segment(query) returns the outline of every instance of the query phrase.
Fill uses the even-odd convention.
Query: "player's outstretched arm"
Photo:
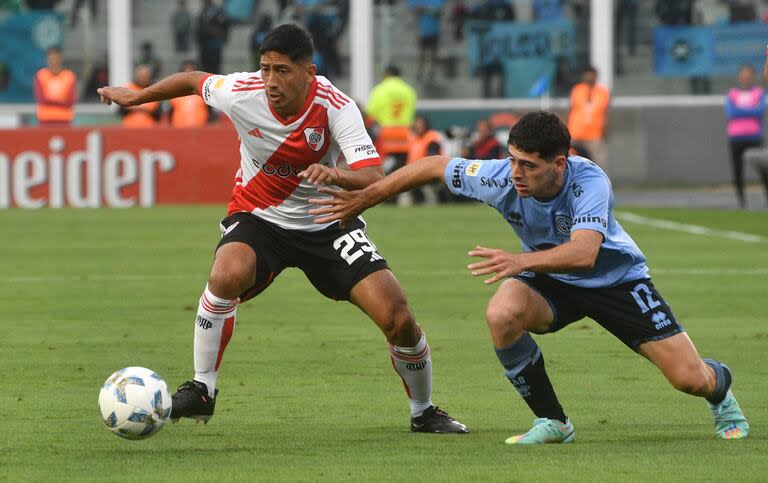
[[[108,86],[97,89],[102,103],[109,104],[113,103],[126,107],[135,106],[149,102],[166,100],[198,93],[199,84],[208,73],[198,72],[183,72],[173,74],[139,91],[134,91],[120,86]]]
[[[485,280],[485,284],[492,284],[504,278],[514,276],[523,271],[528,271],[548,273],[564,273],[590,270],[594,267],[603,239],[603,235],[596,231],[583,229],[574,231],[571,235],[571,240],[561,245],[545,250],[521,253],[510,253],[500,249],[495,249],[478,246],[469,252],[470,256],[485,258],[485,260],[467,265],[473,276],[479,276],[493,274],[491,278]]]
[[[317,216],[315,223],[327,223],[339,220],[344,221],[352,219],[360,214],[368,208],[376,205],[395,195],[443,178],[443,174],[450,158],[446,156],[431,156],[426,157],[397,170],[389,175],[361,190],[351,191],[320,188],[319,191],[329,195],[329,198],[311,199],[310,203],[322,206],[319,208],[313,209],[308,212]]]

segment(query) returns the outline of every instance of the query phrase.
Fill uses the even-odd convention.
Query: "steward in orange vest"
[[[168,116],[173,127],[183,128],[190,127],[201,127],[207,124],[209,117],[209,110],[207,105],[199,95],[191,95],[187,96],[170,99]],[[192,72],[196,70],[196,62],[188,60],[182,63],[180,72]]]
[[[160,119],[161,113],[161,105],[159,101],[154,101],[137,106],[127,107],[121,107],[119,111],[123,118],[122,126],[132,128],[140,128],[153,127],[157,125]],[[139,91],[151,84],[152,75],[152,71],[150,67],[145,65],[139,65],[135,71],[135,81],[124,86],[130,90]]]
[[[209,114],[208,108],[200,95],[190,95],[185,97],[174,98],[169,101],[170,107],[170,122],[173,127],[183,128],[188,127],[201,127],[207,125]]]
[[[442,145],[443,137],[438,131],[431,129],[431,125],[425,117],[417,116],[414,122],[414,131],[410,143],[406,164],[410,164],[424,157],[442,154]]]
[[[73,107],[76,101],[76,76],[71,70],[63,68],[61,52],[57,47],[52,47],[47,50],[46,57],[48,66],[41,69],[36,73],[34,83],[34,92],[37,103],[37,108],[36,112],[39,125],[43,126],[70,125],[74,117]]]

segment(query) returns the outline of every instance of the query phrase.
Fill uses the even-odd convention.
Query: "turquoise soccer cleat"
[[[534,426],[526,433],[519,435],[513,436],[505,440],[506,444],[514,445],[515,444],[535,444],[558,443],[570,443],[574,440],[575,432],[570,420],[571,419],[567,419],[565,424],[556,419],[538,418],[534,420]]]
[[[707,403],[715,419],[715,434],[722,439],[741,439],[747,437],[749,433],[749,424],[731,390],[729,389],[724,399],[718,404]]]

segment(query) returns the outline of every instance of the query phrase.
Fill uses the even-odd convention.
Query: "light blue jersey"
[[[577,156],[568,156],[563,188],[553,199],[542,201],[531,197],[521,198],[514,188],[509,159],[483,161],[454,158],[448,163],[444,175],[445,180],[452,193],[481,201],[498,210],[512,227],[520,239],[524,251],[529,252],[551,248],[569,241],[572,231],[584,229],[598,231],[604,238],[594,268],[588,271],[563,274],[548,273],[553,278],[572,285],[589,288],[608,287],[635,280],[649,278],[645,257],[636,244],[615,219],[612,213],[614,199],[611,184],[605,173],[593,162]]]

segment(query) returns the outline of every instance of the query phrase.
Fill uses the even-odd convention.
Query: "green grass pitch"
[[[506,380],[494,354],[482,314],[493,289],[467,274],[468,250],[476,244],[517,250],[519,244],[512,231],[494,211],[482,205],[470,204],[429,208],[377,208],[366,215],[370,235],[402,283],[433,350],[435,402],[472,428],[468,436],[411,435],[405,393],[389,362],[384,339],[372,323],[352,306],[323,299],[297,270],[286,270],[265,293],[240,308],[237,329],[223,360],[217,413],[208,426],[187,421],[168,426],[151,440],[124,441],[105,430],[95,407],[102,380],[121,366],[142,365],[159,372],[173,388],[192,375],[192,334],[197,300],[204,285],[217,239],[222,207],[169,207],[157,209],[0,211],[0,387],[0,480],[305,481],[529,481],[643,481],[765,480],[768,467],[768,382],[766,303],[768,296],[768,213],[647,209],[630,210],[639,215],[762,236],[758,243],[651,228],[634,223],[623,223],[648,256],[655,283],[704,355],[724,360],[735,372],[735,392],[752,425],[752,435],[745,441],[723,442],[714,438],[712,419],[703,400],[675,392],[650,363],[631,352],[590,320],[578,322],[559,333],[537,337],[557,391],[577,430],[574,445],[508,448],[503,439],[529,428],[533,416]]]

